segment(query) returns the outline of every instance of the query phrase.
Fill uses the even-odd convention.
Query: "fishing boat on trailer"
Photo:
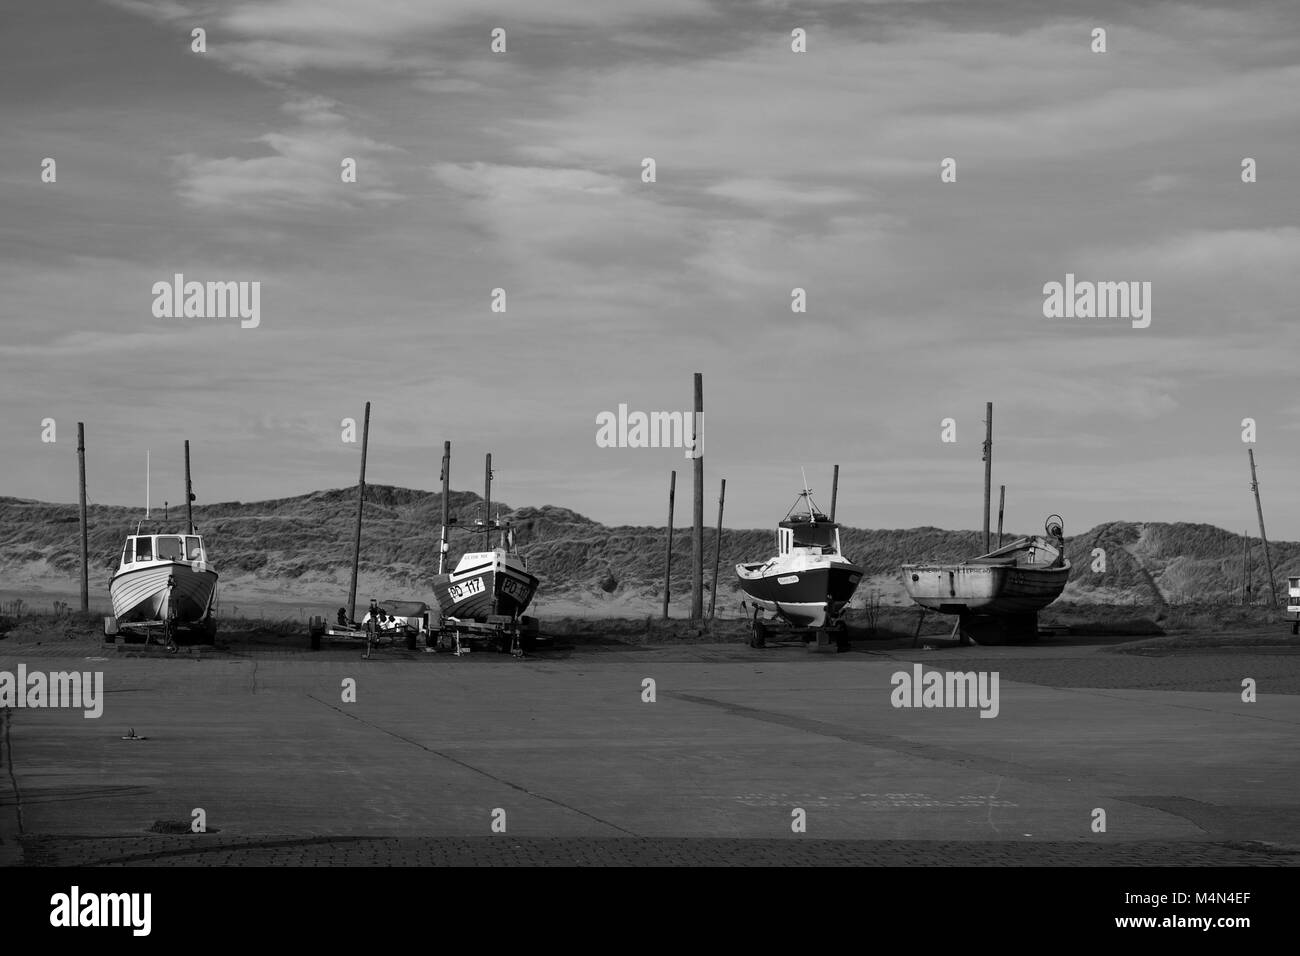
[[[960,563],[908,564],[902,566],[903,583],[910,597],[921,606],[941,613],[959,615],[1032,616],[1058,598],[1066,585],[1071,565],[1066,558],[1062,518],[1052,514],[1045,523],[1044,534],[1023,537],[981,556]]]
[[[464,529],[473,535],[483,534],[483,548],[463,554],[450,573],[443,573],[442,564],[448,551],[448,534],[455,521],[447,515],[445,504],[449,497],[449,442],[443,464],[444,506],[439,573],[433,577],[433,592],[441,612],[440,632],[459,644],[460,638],[487,637],[496,642],[501,650],[526,650],[535,644],[537,637],[536,621],[523,616],[536,594],[540,581],[528,569],[526,560],[516,547],[513,529],[498,518],[491,521],[491,454],[486,459],[483,519]],[[497,547],[491,546],[494,532],[500,535]]]
[[[157,633],[169,644],[180,634],[195,635],[210,642],[215,632],[214,613],[218,575],[209,562],[202,536],[195,532],[191,507],[194,500],[189,469],[189,444],[185,441],[186,506],[186,531],[166,533],[142,530],[143,522],[126,538],[116,571],[110,579],[109,589],[114,615],[104,620],[104,635],[110,639],[122,634],[142,635],[146,641]]]
[[[777,528],[777,554],[765,561],[735,565],[739,585],[755,608],[753,646],[764,646],[767,627],[758,615],[762,610],[797,629],[838,631],[841,649],[844,643],[841,618],[863,575],[863,570],[842,554],[838,524],[819,510],[806,487]]]
[[[146,534],[138,532],[126,538],[118,569],[110,581],[110,594],[117,626],[145,624],[171,625],[175,629],[211,629],[211,617],[218,575],[209,565],[201,536],[196,534]]]

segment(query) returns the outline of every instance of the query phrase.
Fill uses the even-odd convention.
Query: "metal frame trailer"
[[[766,648],[768,637],[777,632],[799,638],[811,652],[845,652],[852,649],[847,634],[847,625],[839,615],[832,621],[820,627],[794,625],[775,612],[765,612],[773,615],[770,619],[763,619],[764,609],[755,604],[752,622],[753,634],[748,645],[754,648]]]

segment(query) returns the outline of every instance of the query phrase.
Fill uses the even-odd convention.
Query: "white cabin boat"
[[[216,572],[209,564],[201,535],[185,533],[163,534],[137,534],[126,537],[118,569],[111,579],[110,592],[115,617],[118,625],[166,623],[183,628],[209,628],[218,577]]]

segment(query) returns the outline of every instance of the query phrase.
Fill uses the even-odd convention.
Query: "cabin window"
[[[201,560],[202,554],[200,539],[196,536],[187,536],[185,539],[185,547],[186,559],[192,561]]]
[[[148,537],[140,537],[136,539],[136,561],[148,561],[153,559],[152,542],[152,538]]]
[[[169,536],[165,537],[160,536],[157,540],[157,555],[158,559],[178,561],[183,560],[182,538]]]
[[[124,564],[132,563],[134,548],[133,549],[134,539],[128,539],[123,551],[122,562]]]
[[[795,546],[802,548],[820,548],[824,550],[834,549],[834,527],[828,523],[825,524],[801,526],[795,530]]]

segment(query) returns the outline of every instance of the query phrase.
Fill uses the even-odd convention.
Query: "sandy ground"
[[[550,650],[524,660],[482,652],[467,656],[386,650],[365,661],[352,646],[312,653],[300,637],[162,656],[81,638],[0,644],[0,670],[102,670],[105,689],[103,717],[86,720],[80,711],[24,708],[5,710],[0,785],[0,860],[35,865],[429,864],[474,860],[495,863],[886,863],[1294,865],[1300,858],[1300,749],[1300,656],[1294,646],[1243,646],[1127,653],[1120,643],[1044,642],[1030,647],[917,649],[859,643],[850,654],[815,655],[794,644],[755,650],[741,644],[628,645],[613,642]],[[968,708],[895,708],[892,675],[922,667],[999,673],[999,711],[991,720]],[[208,833],[187,832],[196,808],[205,814]],[[1258,685],[1256,702],[1241,700],[1245,677]],[[644,700],[647,678],[654,681],[655,701]],[[1093,831],[1103,809],[1106,831]]]

